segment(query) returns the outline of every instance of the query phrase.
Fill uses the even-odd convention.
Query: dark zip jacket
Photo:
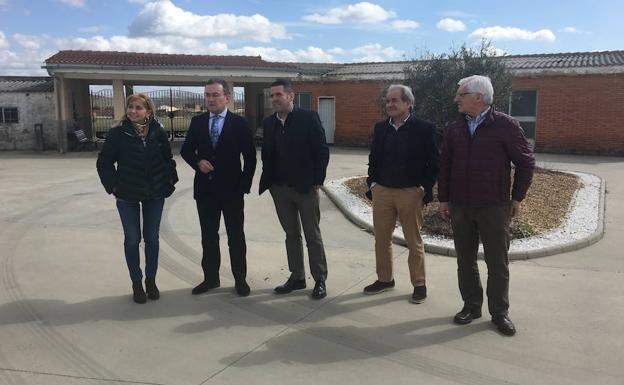
[[[125,119],[122,124],[111,129],[97,160],[97,169],[101,182],[108,194],[114,194],[117,198],[128,201],[147,201],[157,198],[170,196],[175,189],[174,185],[178,180],[175,162],[173,158],[167,134],[161,124],[152,118],[147,135],[144,139],[137,135],[131,122]]]

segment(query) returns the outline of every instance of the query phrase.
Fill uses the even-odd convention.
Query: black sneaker
[[[393,289],[395,285],[395,281],[393,280],[389,282],[383,282],[376,280],[373,284],[369,285],[364,288],[364,294],[371,295],[376,294]]]
[[[424,285],[415,287],[412,295],[410,298],[410,302],[415,304],[419,304],[425,301],[427,294],[426,286]]]

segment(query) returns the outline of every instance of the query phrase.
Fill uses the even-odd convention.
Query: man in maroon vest
[[[438,194],[441,216],[451,221],[458,266],[458,282],[464,305],[461,311],[455,315],[454,322],[458,324],[469,324],[473,319],[480,318],[483,295],[477,262],[479,239],[483,242],[485,260],[488,270],[487,290],[488,308],[493,322],[503,335],[515,335],[516,329],[508,315],[509,301],[508,296],[509,280],[508,257],[510,220],[520,212],[520,202],[524,199],[532,180],[535,162],[531,149],[519,124],[514,118],[493,109],[493,89],[490,79],[484,76],[475,75],[460,80],[455,99],[462,117],[447,127],[441,152],[438,182]],[[511,186],[511,162],[516,168]]]

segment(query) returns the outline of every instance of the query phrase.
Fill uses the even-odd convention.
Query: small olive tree
[[[415,98],[414,112],[420,117],[435,123],[441,135],[448,124],[457,118],[458,113],[454,100],[458,81],[465,77],[478,74],[490,77],[494,88],[494,105],[497,110],[507,112],[511,88],[512,76],[492,47],[490,42],[482,41],[478,49],[469,48],[464,44],[458,49],[452,49],[449,53],[437,54],[426,54],[421,58],[410,62],[405,68],[405,84],[412,88]]]

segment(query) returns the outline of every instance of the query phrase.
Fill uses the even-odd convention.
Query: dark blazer
[[[181,150],[181,156],[195,170],[194,187],[194,198],[199,201],[213,194],[224,195],[235,193],[249,193],[256,165],[256,151],[253,141],[253,135],[246,120],[228,110],[224,122],[217,146],[214,150],[209,133],[209,112],[203,113],[192,118],[186,138]],[[203,159],[208,160],[213,166],[215,171],[205,174],[200,171],[196,163]],[[241,168],[241,154],[244,162]]]
[[[178,180],[176,169],[176,164],[173,158],[167,134],[160,123],[153,118],[150,123],[149,130],[144,141],[137,135],[131,122],[126,119],[119,125],[111,129],[97,158],[97,169],[101,182],[108,194],[114,194],[117,198],[135,202],[170,196],[175,189],[174,185]]]
[[[408,157],[405,161],[410,172],[410,186],[422,186],[425,192],[424,201],[426,204],[433,200],[432,189],[435,183],[438,172],[438,149],[435,141],[436,129],[433,124],[419,119],[412,115],[399,130],[408,129],[408,139],[406,143]],[[374,182],[378,182],[379,174],[383,165],[384,159],[384,152],[386,135],[389,130],[396,130],[390,124],[388,119],[375,124],[374,135],[369,156],[369,163],[367,183],[369,187]]]
[[[518,201],[523,200],[531,184],[535,166],[535,160],[529,144],[517,120],[510,116],[497,111],[492,107],[484,120],[477,128],[473,136],[470,135],[466,119],[462,116],[447,127],[441,152],[440,173],[438,180],[438,198],[440,202],[449,202],[454,205],[468,207],[481,207],[507,205],[511,199]],[[515,165],[515,170],[512,187],[511,163]]]
[[[326,143],[325,133],[317,112],[295,108],[287,117],[285,124],[286,128],[285,138],[287,150],[285,156],[288,160],[287,171],[289,178],[288,183],[300,193],[309,192],[315,186],[323,184],[326,176],[326,171],[329,160],[329,149]],[[260,195],[273,184],[276,170],[276,153],[275,134],[276,130],[281,128],[281,124],[275,114],[263,120],[262,171],[259,189]]]

